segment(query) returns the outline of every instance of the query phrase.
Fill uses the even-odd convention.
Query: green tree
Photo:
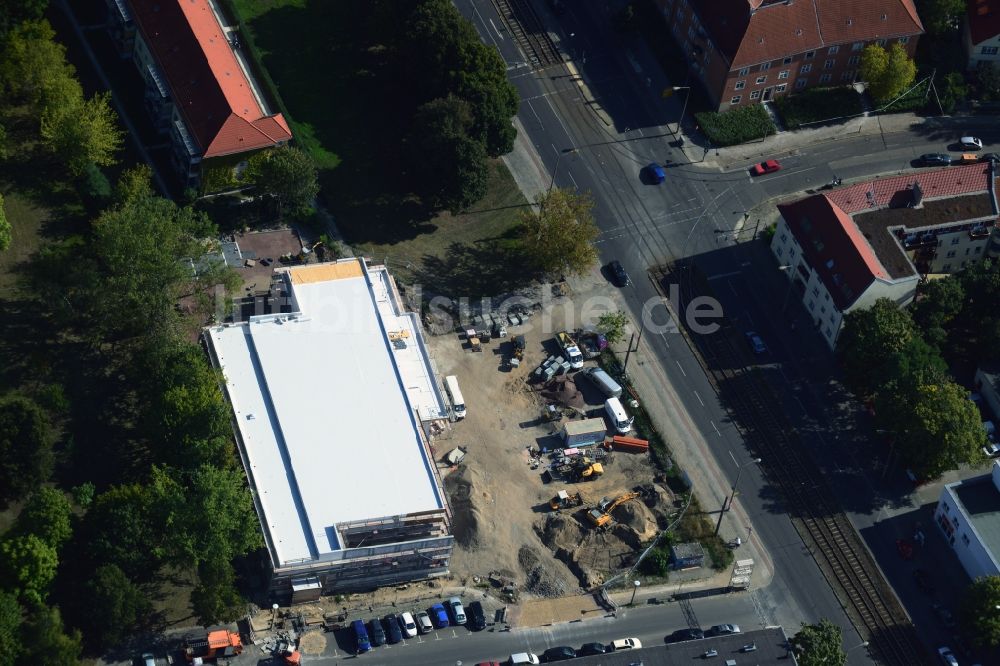
[[[84,531],[87,547],[85,552],[93,562],[100,564],[115,564],[132,580],[147,580],[162,563],[162,542],[167,530],[153,520],[154,506],[146,486],[138,484],[113,487],[98,496],[84,518]]]
[[[319,190],[316,167],[311,157],[303,151],[297,148],[285,146],[259,152],[250,158],[244,177],[260,191],[272,195],[279,203],[279,218],[283,210],[288,209],[295,215],[311,208],[312,202]]]
[[[23,626],[24,646],[23,663],[42,664],[49,666],[79,666],[82,648],[80,632],[75,630],[69,633],[65,631],[60,611],[57,607],[35,606],[29,614]]]
[[[947,330],[955,318],[961,313],[965,300],[965,291],[960,279],[954,275],[945,278],[929,281],[920,288],[917,298],[911,309],[915,324],[929,344],[941,349],[947,340]]]
[[[23,612],[16,596],[0,589],[0,666],[13,666],[18,662],[18,658],[22,649],[21,626],[23,621]]]
[[[610,344],[616,344],[624,340],[625,334],[625,328],[629,321],[625,312],[621,311],[605,313],[599,317],[597,327],[605,336]]]
[[[86,509],[90,507],[93,502],[95,494],[95,485],[91,482],[87,481],[75,487],[71,490],[74,501],[79,507]]]
[[[79,176],[91,165],[110,166],[117,162],[115,155],[122,149],[124,134],[118,125],[117,115],[110,105],[110,92],[97,94],[93,97],[78,104],[48,107],[43,112],[41,120],[41,136],[44,142],[66,165],[72,175]]]
[[[434,208],[444,207],[456,212],[466,208],[483,197],[487,190],[488,168],[487,157],[482,143],[469,137],[474,122],[471,106],[465,101],[451,95],[445,98],[432,100],[419,108],[415,114],[413,126],[407,145],[411,163],[420,165],[414,179],[418,192],[425,203]]]
[[[933,34],[941,34],[951,32],[956,30],[962,17],[966,10],[965,0],[917,0],[918,11],[926,29]]]
[[[907,466],[923,478],[936,478],[947,470],[957,468],[961,463],[978,464],[983,459],[981,448],[987,437],[976,405],[967,398],[967,390],[951,381],[946,380],[938,383],[917,385],[899,384],[894,391],[881,392],[876,398],[877,420],[882,427],[896,434],[896,449]]]
[[[152,186],[152,168],[145,163],[123,170],[114,188],[113,200],[119,207],[127,204],[138,205],[143,201],[154,197],[155,193]]]
[[[75,70],[66,60],[64,46],[55,41],[55,32],[46,20],[23,22],[7,34],[0,42],[4,44],[0,57],[0,83],[12,98],[27,102],[39,110],[82,98],[82,90],[75,77]]]
[[[58,552],[72,535],[72,508],[64,493],[54,488],[42,486],[33,493],[18,518],[16,525],[18,534],[34,534]]]
[[[803,624],[801,629],[790,641],[795,651],[798,662],[801,666],[843,666],[847,660],[847,656],[842,647],[842,629],[828,619],[822,619],[816,624]]]
[[[0,252],[8,249],[12,241],[12,228],[6,216],[4,201],[2,195],[0,195]]]
[[[911,339],[916,335],[910,314],[887,298],[877,299],[871,308],[848,313],[844,319],[844,328],[838,341],[837,349],[848,383],[857,396],[864,397],[872,395],[877,387],[886,380],[885,367],[909,345]]]
[[[984,100],[995,100],[1000,98],[1000,67],[997,63],[993,62],[978,68],[976,74],[981,96]]]
[[[142,625],[151,612],[151,604],[143,592],[115,564],[107,564],[97,568],[84,587],[89,611],[85,616],[88,623],[85,628],[88,639],[92,639],[97,645],[104,648],[118,644]]]
[[[8,144],[8,137],[6,129],[1,123],[0,125],[0,160],[5,160],[9,157]]]
[[[55,577],[58,564],[57,550],[33,534],[7,537],[0,544],[0,580],[4,582],[4,587],[18,594],[22,600],[28,604],[43,604],[47,596],[49,587]]]
[[[1000,645],[1000,615],[996,610],[1000,603],[1000,576],[986,576],[978,578],[967,587],[963,595],[959,610],[961,625],[967,630],[963,633],[977,646],[986,648]]]
[[[36,403],[24,396],[10,395],[0,399],[0,499],[9,500],[18,498],[47,479],[51,473],[53,462],[52,451],[53,437],[48,416]]]
[[[49,4],[49,0],[8,0],[0,3],[0,37],[4,36],[15,26],[26,21],[36,21],[42,18]]]
[[[906,53],[905,49],[898,43],[893,43],[888,50],[876,44],[869,45],[862,52],[860,69],[863,80],[867,82],[869,91],[875,99],[881,102],[889,102],[910,86],[916,76],[916,66]]]
[[[245,602],[235,587],[233,568],[227,560],[213,558],[202,563],[199,567],[199,581],[191,593],[191,603],[194,614],[199,624],[206,626],[236,620],[245,610]]]
[[[521,245],[529,266],[538,272],[557,276],[564,273],[581,274],[587,271],[597,259],[597,253],[593,243],[599,232],[592,216],[593,201],[588,194],[576,194],[572,191],[556,188],[540,196],[536,202],[536,207],[522,213],[520,217],[521,227]]]
[[[900,386],[907,386],[940,383],[948,378],[948,367],[936,348],[932,347],[918,335],[914,335],[901,351],[887,358],[883,370],[885,374],[880,385],[876,389],[877,395],[888,396],[889,400],[898,391]]]

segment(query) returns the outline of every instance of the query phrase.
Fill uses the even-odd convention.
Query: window
[[[820,314],[823,315],[826,313],[826,307],[824,306],[823,305],[820,309]]]
[[[783,249],[779,247],[780,248],[777,248],[776,254],[778,257],[782,257],[783,255]]]
[[[832,77],[832,75],[828,73],[823,73],[819,78],[819,82],[822,83],[826,83],[831,81]]]
[[[966,256],[968,256],[971,250],[971,248],[966,248],[965,253]]]
[[[829,301],[830,299],[829,293],[828,292],[824,292],[824,299],[825,301]]]
[[[808,74],[811,70],[811,64],[804,64],[800,69],[800,74]]]
[[[805,59],[810,59],[814,58],[815,54],[815,51],[809,51],[804,54]]]
[[[848,65],[851,66],[857,66],[860,62],[860,56],[853,56],[848,59]]]
[[[942,267],[942,272],[949,272],[951,269],[951,265],[950,263],[948,264],[944,264]]]
[[[974,253],[978,254],[981,250],[982,248],[978,246],[974,248]]]
[[[855,76],[855,70],[849,70],[842,73],[841,79],[844,81],[852,81]]]
[[[812,311],[815,309],[815,304],[811,299],[808,304],[808,308],[811,312]]]
[[[780,237],[780,242],[783,244],[785,244],[787,240],[787,234],[783,233],[782,233]]]
[[[824,69],[829,70],[829,69],[833,69],[835,65],[835,60],[833,59],[829,59],[824,62]]]
[[[884,48],[887,44],[887,40],[885,39],[878,39],[875,43]]]
[[[749,73],[749,68],[744,68],[739,71],[739,76],[747,76]]]
[[[818,287],[814,287],[812,291],[812,293],[813,295],[818,297],[819,293],[819,291]]]
[[[962,535],[962,539],[963,543],[967,546],[969,546],[970,542],[970,540],[968,536],[967,535],[963,533]]]
[[[792,61],[792,57],[785,57],[783,60],[783,64],[786,65],[791,63]]]
[[[946,257],[947,258],[954,258],[956,255],[956,251],[952,250],[952,251],[947,252]]]
[[[777,78],[780,80],[781,79],[787,79],[789,76],[790,70],[784,70],[780,72],[779,73]]]
[[[767,62],[760,65],[760,71],[765,71],[769,70],[771,66],[771,62]]]
[[[755,100],[759,98],[760,96],[760,92],[759,90],[755,90],[750,93],[750,99]]]
[[[787,88],[787,84],[778,84],[775,89],[775,93],[780,93],[785,92],[786,88]]]
[[[827,338],[831,338],[831,330],[829,327],[825,327],[824,332],[824,333]]]
[[[985,55],[997,55],[1000,50],[1000,47],[992,46],[985,46],[981,48],[980,54]]]
[[[852,44],[852,51],[861,51],[864,45],[863,42],[857,42]]]
[[[833,325],[836,321],[835,316],[835,311],[831,311],[830,315],[829,320]]]
[[[740,90],[744,89],[745,85],[745,81],[744,80],[740,80],[736,82],[734,90]]]
[[[795,87],[796,89],[800,89],[804,88],[808,84],[808,80],[804,78],[800,79],[798,79],[795,83]]]
[[[832,55],[837,54],[839,50],[839,46],[833,46],[828,49],[828,55]]]
[[[952,245],[957,245],[960,241],[960,237],[956,237],[952,239],[951,244]]]
[[[731,102],[730,103],[731,105],[735,105],[739,104],[741,100],[741,97],[742,96],[738,95],[731,98]]]
[[[761,76],[756,78],[756,85],[759,85],[765,83],[767,79],[767,76]]]
[[[898,43],[902,45],[908,44],[909,40],[909,36],[903,36],[898,39]]]

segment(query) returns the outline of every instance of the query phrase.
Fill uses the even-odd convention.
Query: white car
[[[626,638],[622,639],[614,640],[611,645],[615,651],[633,649],[642,649],[642,644],[638,638]]]
[[[970,136],[964,136],[966,137],[961,137],[960,142],[962,148],[970,150],[981,150],[983,147],[983,143],[981,139]]]
[[[959,666],[957,659],[949,647],[938,647],[938,653],[942,662],[948,666]]]
[[[452,597],[448,599],[447,604],[451,611],[455,624],[462,625],[466,624],[466,617],[462,603],[459,597]]]
[[[418,631],[413,616],[408,612],[404,612],[399,615],[399,623],[402,630],[406,637],[411,638],[417,636]]]
[[[432,632],[434,628],[430,617],[426,611],[418,611],[416,614],[415,619],[420,633],[425,634]]]

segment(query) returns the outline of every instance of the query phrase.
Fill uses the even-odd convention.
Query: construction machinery
[[[559,491],[557,495],[550,500],[549,504],[550,508],[554,511],[580,506],[583,502],[581,494],[577,493],[571,495],[566,491]]]
[[[608,526],[613,521],[612,513],[617,507],[627,502],[632,501],[640,497],[640,493],[636,492],[630,492],[624,494],[613,500],[605,498],[598,503],[598,507],[590,510],[587,514],[588,518],[594,527],[601,528]]]
[[[186,636],[184,644],[184,653],[187,661],[193,664],[200,664],[208,660],[215,660],[221,657],[229,657],[241,654],[243,648],[240,635],[227,629],[219,629]]]
[[[580,481],[591,481],[602,475],[604,471],[602,463],[594,461],[587,457],[579,459],[575,466],[575,480]]]

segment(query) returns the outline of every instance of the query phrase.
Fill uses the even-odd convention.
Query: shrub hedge
[[[861,97],[850,85],[846,87],[809,89],[797,94],[777,98],[774,103],[786,129],[794,130],[805,124],[814,123],[858,115],[863,111]]]
[[[775,126],[767,112],[761,104],[756,104],[749,106],[736,108],[720,113],[711,111],[696,113],[695,117],[701,130],[708,138],[714,146],[731,146],[757,139],[761,139],[776,132]]]

